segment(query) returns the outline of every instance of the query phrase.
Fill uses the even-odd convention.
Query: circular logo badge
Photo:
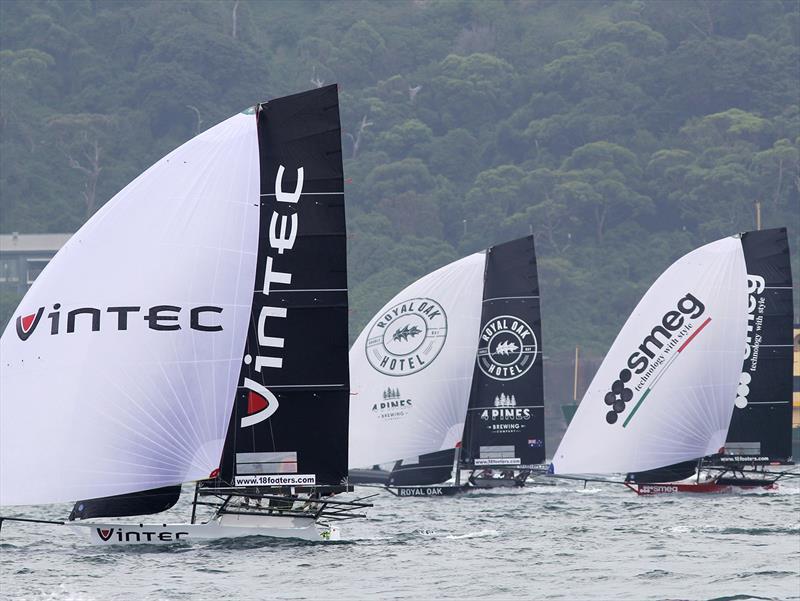
[[[496,380],[513,380],[525,374],[531,367],[535,361],[538,351],[538,344],[533,329],[522,319],[509,315],[503,315],[491,319],[482,327],[477,356],[478,365],[485,375]]]
[[[422,370],[434,360],[444,345],[447,333],[447,318],[444,310],[438,302],[428,298],[413,298],[394,305],[381,315],[372,326],[367,336],[365,349],[368,360],[374,369],[388,376],[405,376]]]

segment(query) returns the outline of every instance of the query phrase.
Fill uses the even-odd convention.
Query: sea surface
[[[730,494],[640,497],[618,485],[559,481],[558,485],[472,493],[450,498],[396,498],[380,491],[367,518],[342,524],[344,541],[336,543],[308,543],[257,537],[171,546],[95,547],[73,531],[59,526],[5,523],[0,534],[0,596],[4,599],[61,600],[215,599],[337,599],[570,599],[690,599],[695,600],[800,599],[800,478],[792,478],[777,491]],[[16,509],[16,516],[63,519],[69,505]],[[190,493],[169,514],[176,521],[187,520]],[[357,488],[366,495],[374,490]]]

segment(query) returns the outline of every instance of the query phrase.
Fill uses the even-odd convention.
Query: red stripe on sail
[[[701,325],[698,329],[694,331],[691,335],[683,344],[678,350],[679,354],[699,333],[711,320],[709,316]]]

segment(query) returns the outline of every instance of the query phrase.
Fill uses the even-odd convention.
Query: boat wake
[[[493,537],[500,536],[500,531],[493,529],[487,529],[475,532],[471,532],[459,535],[449,535],[444,538],[452,540],[458,540],[465,539],[478,538]]]

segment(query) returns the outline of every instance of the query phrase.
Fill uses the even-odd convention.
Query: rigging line
[[[335,195],[342,196],[346,193],[343,191],[341,192],[301,192],[300,199],[304,196],[315,195]],[[273,197],[278,196],[274,193],[263,193],[259,195],[262,197]]]
[[[483,300],[484,303],[497,300],[502,300],[525,299],[538,299],[541,297],[538,295],[532,295],[528,296],[516,296],[498,297],[488,298]]]
[[[347,292],[349,288],[337,288],[335,289],[281,289],[271,290],[270,293],[281,294],[285,293],[302,292]],[[254,292],[261,292],[259,289]]]
[[[747,405],[767,405],[784,404],[788,404],[791,402],[788,400],[784,400],[782,401],[749,401],[748,400]]]
[[[142,420],[140,416],[145,408],[133,397],[114,380],[109,380],[110,384],[123,396],[127,397],[131,405],[136,407],[137,412],[126,411],[124,416],[127,419],[121,419],[110,412],[104,412],[105,418],[112,422],[116,423],[122,430],[126,430],[136,435],[135,437],[131,437],[130,440],[143,439],[161,448],[166,455],[172,455],[176,458],[182,460],[186,457],[177,452],[182,446],[173,433],[167,430],[157,420],[156,422],[159,426],[164,434],[179,443],[176,447],[170,448],[163,445],[159,440],[167,441],[156,432],[146,427],[147,422]],[[134,428],[136,424],[130,425],[130,421],[138,422],[141,428]],[[142,453],[141,456],[148,456],[147,453]],[[141,447],[140,442],[135,446]],[[156,439],[152,438],[155,434]]]
[[[163,407],[157,398],[148,396],[140,383],[141,375],[134,377],[128,376],[131,388],[135,386],[141,394],[141,399],[147,406],[137,404],[149,416],[156,412],[161,419],[155,420],[162,432],[166,434],[177,443],[176,448],[185,452],[181,459],[190,459],[186,454],[187,447],[191,447],[191,441],[200,439],[193,431],[194,438],[188,437],[188,430],[178,431],[176,427],[166,428],[161,424],[165,423],[171,425],[189,422],[189,416],[184,413],[185,421],[181,419],[170,399],[165,394],[163,388],[158,386],[160,379],[168,384],[173,394],[172,399],[179,400],[179,396],[172,386],[163,364],[158,364],[159,369],[163,378],[158,378],[151,372],[145,372],[154,385],[163,403]],[[168,421],[166,411],[175,418],[174,422]],[[149,422],[140,420],[143,426]],[[149,430],[153,434],[157,434],[157,431]],[[130,391],[135,394],[135,390]],[[149,408],[153,412],[147,411]],[[178,404],[182,407],[180,401]]]
[[[290,388],[318,388],[322,387],[337,388],[341,388],[347,385],[343,383],[338,384],[303,384],[269,385],[265,386],[269,389]]]
[[[505,409],[528,408],[544,408],[544,404],[540,405],[525,405],[503,406],[496,406],[474,407],[468,408],[468,411],[476,411],[490,409]]]

